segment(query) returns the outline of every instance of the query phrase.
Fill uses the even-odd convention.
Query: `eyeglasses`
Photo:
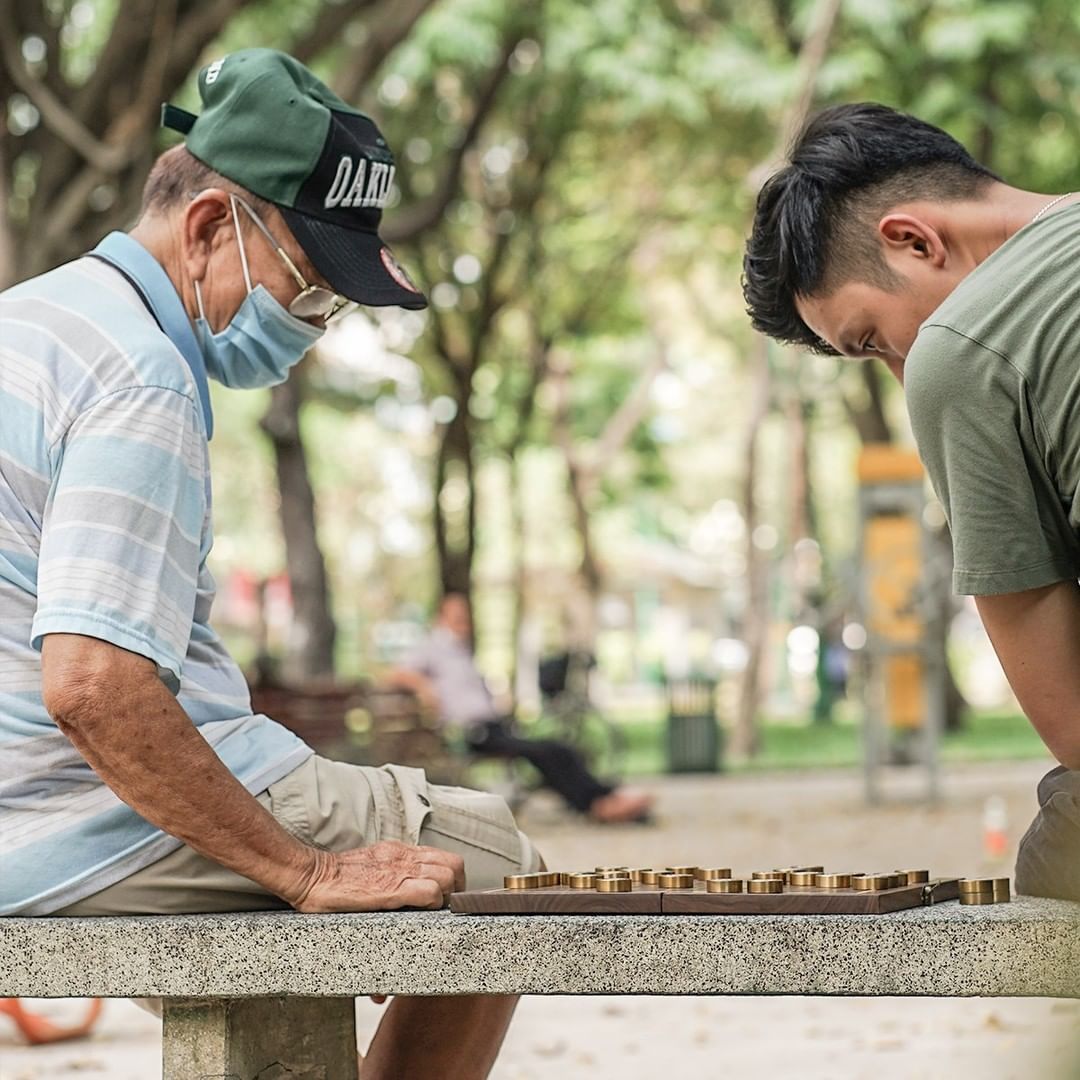
[[[287,305],[287,310],[296,317],[303,319],[320,318],[327,324],[358,308],[357,303],[329,289],[308,283],[294,262],[284,250],[258,215],[244,200],[234,194],[230,194],[231,207],[239,238],[240,226],[236,211],[236,204],[240,205],[262,233],[284,263],[299,287],[301,292]],[[243,242],[239,246],[244,277],[250,292],[252,288]]]

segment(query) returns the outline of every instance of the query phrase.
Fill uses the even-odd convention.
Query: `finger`
[[[396,894],[395,898],[398,902],[397,906],[437,910],[443,907],[445,902],[444,895],[438,884],[430,878],[408,878],[402,884]]]
[[[454,878],[455,891],[463,891],[465,884],[465,877],[464,860],[461,855],[428,846],[422,846],[417,849],[422,855],[425,862],[437,863],[450,868],[453,872]]]
[[[423,876],[435,880],[439,886],[444,897],[448,897],[455,889],[456,879],[452,869],[444,865],[425,862],[420,866]]]
[[[371,1001],[377,1005],[383,1005],[388,999],[389,995],[379,994],[374,995],[369,995]]]

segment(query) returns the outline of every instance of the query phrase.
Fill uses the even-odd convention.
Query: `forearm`
[[[117,680],[110,694],[85,693],[61,705],[53,715],[60,728],[109,787],[143,817],[211,859],[255,881],[290,902],[303,894],[316,869],[319,853],[290,836],[227,769],[174,698],[151,671]]]

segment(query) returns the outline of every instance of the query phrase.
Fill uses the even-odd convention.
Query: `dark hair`
[[[142,213],[166,211],[190,201],[195,193],[210,188],[220,188],[240,195],[258,212],[265,215],[274,209],[271,204],[223,176],[194,156],[184,145],[180,144],[162,153],[155,161],[145,183],[142,194]]]
[[[811,331],[797,313],[795,298],[827,295],[849,280],[861,280],[890,290],[902,283],[884,261],[875,227],[882,214],[894,205],[918,199],[955,200],[973,198],[998,177],[973,159],[961,144],[938,127],[880,104],[862,103],[828,108],[811,118],[796,139],[787,164],[767,180],[758,196],[753,224],[744,259],[743,292],[754,328],[776,339],[830,355],[836,351]]]

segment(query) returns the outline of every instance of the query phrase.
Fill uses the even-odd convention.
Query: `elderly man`
[[[1080,211],[1075,193],[1044,195],[1007,184],[977,162],[946,131],[875,103],[835,107],[812,119],[793,146],[790,162],[761,189],[745,262],[745,292],[755,327],[769,335],[821,353],[880,358],[903,384],[917,446],[952,527],[955,590],[972,596],[1019,703],[1060,764],[1039,785],[1040,814],[1020,845],[1016,874],[1020,891],[1080,900],[1080,487],[1080,280]]]
[[[285,728],[252,713],[244,679],[208,622],[215,586],[205,564],[211,545],[208,439],[212,429],[207,376],[232,387],[264,387],[282,381],[331,320],[353,302],[421,308],[426,303],[376,232],[393,176],[393,157],[375,125],[336,97],[297,61],[271,50],[248,50],[227,56],[200,72],[201,115],[166,107],[165,122],[188,137],[158,160],[147,183],[142,217],[130,235],[112,233],[91,254],[0,295],[0,741],[0,915],[96,915],[294,908],[304,913],[439,907],[466,879],[480,887],[505,873],[539,868],[538,855],[494,796],[429,785],[418,769],[363,769],[321,759]],[[512,998],[395,999],[372,1044],[363,1076],[487,1076],[514,1008]]]

